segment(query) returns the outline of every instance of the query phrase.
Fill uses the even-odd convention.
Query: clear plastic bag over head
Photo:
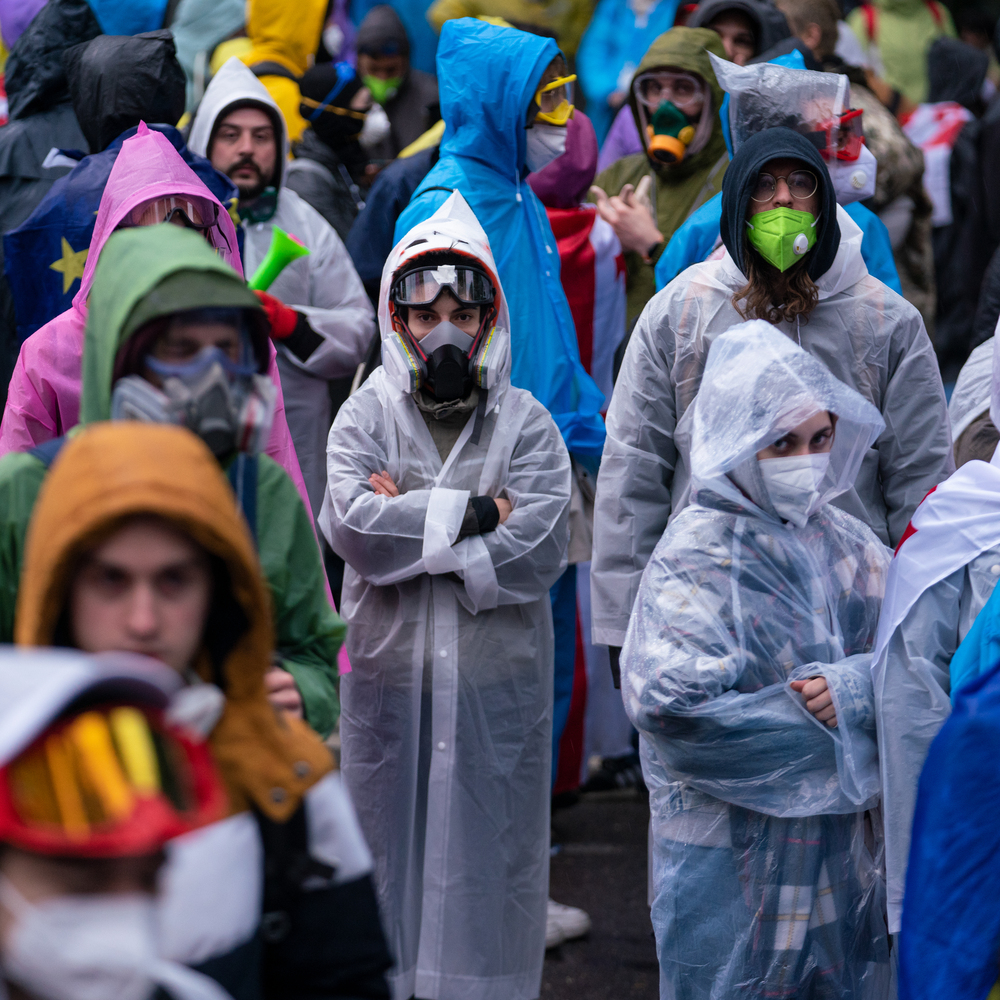
[[[878,408],[833,376],[823,364],[766,321],[756,320],[737,325],[715,339],[710,349],[700,389],[692,409],[690,462],[693,480],[705,484],[717,481],[816,413],[826,410],[837,417],[829,465],[819,488],[823,504],[852,487],[866,452],[886,427]]]
[[[720,86],[729,96],[729,120],[734,152],[738,152],[743,142],[752,135],[766,128],[785,126],[819,141],[821,131],[849,109],[850,89],[849,79],[845,75],[787,68],[770,63],[740,66],[709,53]]]

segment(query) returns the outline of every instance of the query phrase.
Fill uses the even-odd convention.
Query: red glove
[[[283,340],[290,336],[294,331],[298,322],[299,314],[276,298],[263,291],[255,291],[267,314],[271,327],[271,338],[278,340]]]

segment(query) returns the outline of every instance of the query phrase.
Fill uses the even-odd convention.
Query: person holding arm
[[[889,553],[867,525],[827,503],[853,483],[865,452],[885,426],[876,409],[780,332],[756,320],[723,333],[711,346],[700,391],[684,422],[691,438],[692,502],[665,531],[643,575],[621,659],[623,703],[637,729],[652,815],[653,919],[661,971],[661,997],[724,1000],[746,997],[887,997],[889,969],[882,883],[877,863],[879,778],[870,664]]]
[[[567,565],[570,459],[554,420],[532,394],[511,385],[509,311],[486,235],[462,195],[455,191],[435,214],[402,237],[384,269],[379,313],[384,363],[342,407],[331,430],[327,451],[329,480],[319,524],[330,545],[346,562],[343,596],[352,671],[342,679],[342,770],[375,860],[380,901],[395,964],[392,995],[442,1000],[532,999],[538,997],[546,933],[554,643],[549,589]]]

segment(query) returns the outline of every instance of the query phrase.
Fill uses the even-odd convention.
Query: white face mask
[[[181,1000],[221,1000],[229,996],[214,981],[187,968],[156,958],[155,901],[149,894],[96,894],[55,897],[36,904],[28,902],[9,880],[0,875],[0,902],[16,919],[2,955],[3,976],[43,1000],[148,1000],[158,984],[168,985],[171,995]]]
[[[367,152],[380,144],[389,136],[391,127],[387,114],[380,104],[373,104],[367,114],[361,131],[359,135],[359,143]]]
[[[862,146],[859,158],[853,161],[837,160],[827,165],[834,188],[837,202],[842,206],[871,198],[875,192],[877,160],[867,146]]]
[[[337,23],[331,23],[326,26],[322,34],[323,44],[329,54],[335,57],[339,55],[344,42],[344,32]]]
[[[805,526],[809,517],[822,503],[819,487],[826,474],[830,458],[829,453],[763,459],[759,460],[759,468],[773,506],[781,518],[801,528]]]
[[[565,152],[567,137],[567,127],[535,122],[527,131],[527,141],[526,164],[530,172],[536,172],[542,169]]]

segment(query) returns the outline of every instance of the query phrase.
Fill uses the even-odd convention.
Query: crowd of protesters
[[[983,1000],[1000,994],[1000,347],[1000,37],[985,10],[924,0],[392,0],[0,0],[0,644],[0,996],[18,1000],[538,1000],[546,950],[589,933],[590,915],[549,897],[550,812],[596,792],[630,788],[649,798],[649,909],[664,1000]]]

